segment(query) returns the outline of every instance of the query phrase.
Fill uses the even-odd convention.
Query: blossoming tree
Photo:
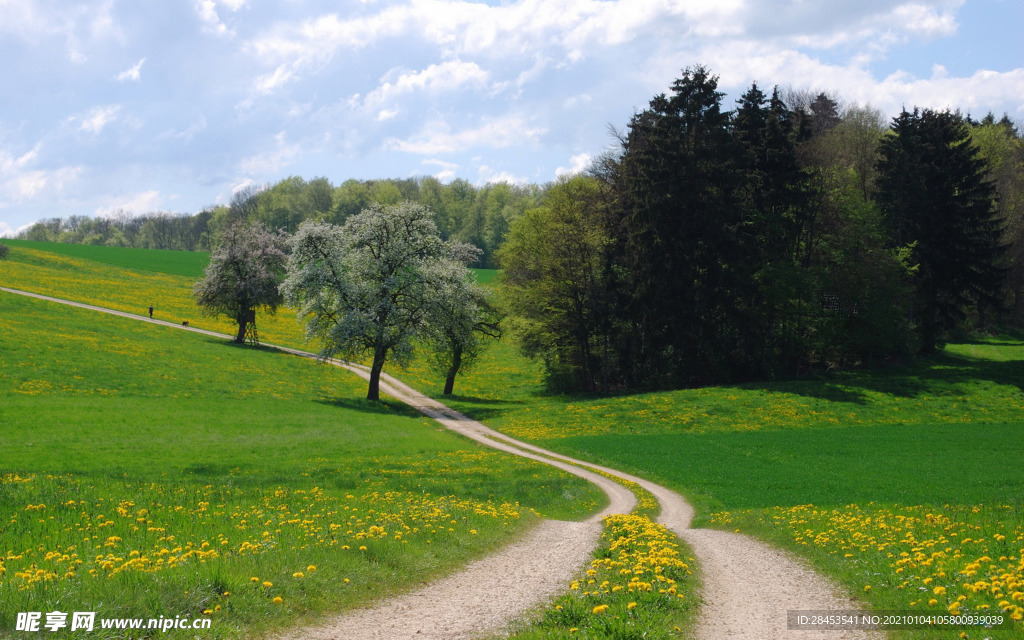
[[[198,304],[206,314],[212,316],[225,315],[239,324],[234,342],[244,343],[247,325],[254,321],[256,310],[261,307],[273,315],[284,300],[278,286],[283,279],[286,262],[286,238],[283,233],[273,233],[260,224],[247,224],[239,220],[224,230],[219,246],[213,251],[203,279],[194,285],[193,294]]]
[[[305,325],[307,338],[321,342],[320,356],[353,359],[368,356],[372,358],[367,400],[379,400],[379,375],[389,359],[401,364],[407,363],[413,351],[413,339],[425,330],[444,306],[438,302],[458,278],[464,279],[469,269],[452,256],[452,247],[441,240],[428,208],[406,202],[388,206],[375,205],[348,219],[343,226],[312,222],[302,223],[292,240],[287,277],[281,288],[287,302]]]

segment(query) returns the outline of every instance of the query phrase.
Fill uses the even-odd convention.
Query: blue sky
[[[1024,4],[1018,0],[521,0],[478,2],[462,0],[183,0],[171,2],[0,0],[0,96],[0,235],[10,234],[42,217],[161,211],[193,213],[208,205],[228,202],[234,190],[295,175],[343,180],[434,175],[444,180],[544,182],[580,167],[611,144],[607,125],[621,126],[688,66],[703,64],[717,75],[729,105],[751,83],[830,91],[849,103],[869,104],[891,117],[903,107],[959,108],[979,117],[991,110],[1024,124]]]

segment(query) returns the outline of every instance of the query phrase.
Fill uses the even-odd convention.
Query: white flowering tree
[[[466,266],[478,260],[482,252],[475,246],[463,244],[450,244],[449,249],[450,260],[439,263],[429,278],[436,283],[431,302],[432,307],[423,334],[425,342],[431,347],[430,361],[433,368],[445,377],[443,395],[452,395],[457,374],[470,367],[479,354],[482,336],[500,337],[499,315],[488,300],[487,290],[478,284],[474,275]]]
[[[212,316],[225,315],[239,324],[234,342],[244,343],[247,324],[254,322],[256,309],[262,308],[273,315],[284,300],[278,286],[284,278],[287,259],[286,250],[286,236],[279,232],[275,234],[260,224],[247,224],[243,221],[238,221],[225,229],[218,247],[213,251],[203,279],[193,286],[193,295],[205,314]]]
[[[287,277],[281,288],[285,298],[305,325],[307,339],[321,342],[321,358],[339,356],[345,359],[372,358],[367,399],[378,400],[380,373],[388,359],[404,366],[412,354],[414,337],[422,333],[432,315],[440,309],[437,299],[443,289],[441,277],[452,268],[469,269],[453,260],[450,249],[440,238],[428,208],[407,202],[389,206],[374,205],[346,221],[343,226],[312,222],[302,223],[292,240]]]

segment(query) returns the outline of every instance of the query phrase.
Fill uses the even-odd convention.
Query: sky
[[[228,201],[238,188],[275,183],[288,176],[326,177],[337,185],[346,180],[435,176],[444,181],[545,183],[581,168],[613,144],[610,126],[620,129],[688,67],[703,65],[718,77],[728,109],[750,84],[827,92],[850,104],[869,105],[892,117],[904,107],[955,108],[980,118],[990,111],[1024,124],[1024,2],[1017,0],[394,0],[185,0],[142,2],[123,0],[0,0],[0,236],[13,234],[41,218],[157,212],[191,213]]]

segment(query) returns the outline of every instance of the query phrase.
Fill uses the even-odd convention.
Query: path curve
[[[424,588],[371,608],[343,614],[321,627],[303,630],[294,638],[417,638],[456,639],[498,630],[519,615],[559,593],[589,557],[600,535],[600,518],[611,513],[625,513],[632,509],[635,499],[624,487],[584,468],[601,471],[639,484],[657,498],[662,508],[658,519],[690,545],[699,564],[703,581],[702,604],[696,631],[698,640],[855,639],[884,637],[870,632],[799,631],[787,630],[787,610],[847,610],[859,608],[857,603],[795,556],[743,535],[715,530],[689,528],[694,510],[679,494],[639,477],[596,464],[580,461],[504,435],[417,391],[387,373],[381,373],[381,390],[460,434],[491,447],[550,464],[596,483],[609,495],[609,507],[581,523],[547,521],[499,553],[469,565],[465,570]],[[0,287],[3,291],[228,339],[227,335],[53,297]],[[369,379],[368,368],[332,359],[328,361]],[[314,354],[281,346],[266,345],[301,357],[318,358]]]

